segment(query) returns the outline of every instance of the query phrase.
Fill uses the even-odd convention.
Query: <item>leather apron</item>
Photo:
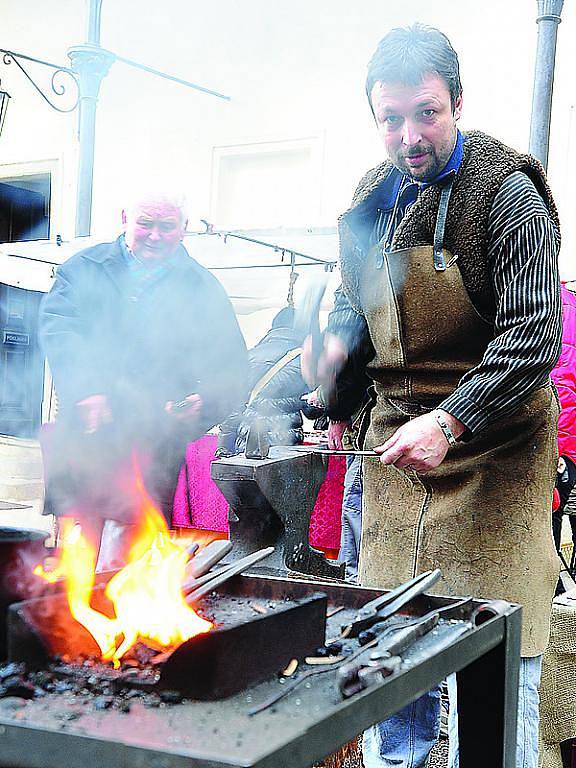
[[[558,399],[551,385],[538,390],[511,415],[500,419],[469,441],[452,446],[441,466],[426,474],[386,467],[373,458],[364,460],[363,524],[359,573],[361,584],[388,589],[426,570],[439,567],[444,575],[437,592],[483,598],[500,598],[523,605],[522,656],[542,654],[548,640],[550,607],[560,567],[551,536],[552,493],[556,476]],[[376,353],[368,371],[375,383],[377,397],[365,443],[367,449],[383,443],[405,422],[434,408],[456,388],[461,377],[479,363],[493,334],[493,326],[481,318],[470,301],[454,256],[441,247],[450,189],[443,191],[433,245],[389,252],[379,244],[368,254],[360,283],[361,302]]]

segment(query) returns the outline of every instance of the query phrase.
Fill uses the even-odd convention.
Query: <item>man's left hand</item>
[[[183,421],[189,421],[197,419],[200,415],[203,403],[200,394],[189,394],[182,402],[186,402],[187,404],[183,406],[175,407],[174,401],[168,401],[165,406],[165,411]]]
[[[421,473],[427,472],[439,466],[444,459],[450,446],[434,415],[434,411],[413,419],[402,426],[383,444],[374,448],[375,452],[381,454],[380,460],[383,464],[392,465],[399,469],[411,469]],[[443,411],[439,411],[457,439],[465,430],[465,426],[458,419]]]

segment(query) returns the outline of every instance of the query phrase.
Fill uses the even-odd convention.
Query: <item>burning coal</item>
[[[122,657],[139,641],[156,650],[170,651],[191,637],[210,631],[214,625],[201,617],[186,603],[182,590],[188,556],[186,550],[171,541],[164,517],[154,506],[143,485],[140,474],[137,470],[135,482],[140,506],[139,522],[135,527],[127,564],[107,584],[105,594],[113,606],[113,618],[92,608],[90,603],[94,585],[97,550],[83,534],[81,527],[70,518],[62,518],[62,556],[55,569],[47,573],[40,565],[34,573],[51,583],[64,578],[70,612],[74,618],[87,629],[97,642],[103,661],[113,661],[114,667],[118,668]]]

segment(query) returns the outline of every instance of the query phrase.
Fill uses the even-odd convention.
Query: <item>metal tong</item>
[[[439,568],[420,575],[389,592],[369,602],[359,609],[354,620],[348,624],[341,627],[341,637],[358,637],[361,632],[368,629],[377,623],[385,620],[403,607],[411,600],[433,586],[442,576]]]
[[[381,682],[386,678],[398,671],[402,663],[400,654],[437,626],[439,619],[439,612],[434,612],[408,627],[404,628],[398,628],[391,639],[382,645],[380,641],[377,648],[370,655],[369,659],[364,662],[347,664],[338,669],[338,685],[343,697],[348,698],[366,688]]]
[[[443,608],[435,609],[421,617],[409,621],[403,624],[395,624],[363,631],[359,638],[360,644],[370,648],[377,642],[377,646],[367,661],[345,664],[338,671],[338,685],[343,697],[348,698],[369,687],[380,683],[386,678],[400,670],[403,661],[401,654],[438,625],[441,619],[447,620],[458,618],[466,607],[472,605],[472,597],[467,597]],[[473,625],[468,621],[450,631],[449,638],[437,640],[433,649],[438,652],[460,635],[468,631]],[[389,634],[391,639],[384,640]]]
[[[391,632],[401,629],[413,626],[424,620],[429,618],[433,615],[437,614],[440,619],[446,620],[462,618],[464,608],[471,606],[472,602],[472,597],[465,597],[458,601],[442,608],[436,608],[424,615],[401,623],[397,622],[390,624],[385,620],[379,621],[370,628],[361,632],[358,636],[359,645],[366,645],[381,636],[387,635]]]

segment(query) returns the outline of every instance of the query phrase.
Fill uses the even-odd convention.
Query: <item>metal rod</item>
[[[285,268],[290,268],[291,264],[253,264],[251,265],[208,266],[204,267],[210,271],[223,270],[254,269]],[[58,267],[63,262],[58,262],[26,256],[20,254],[2,253],[1,255],[7,258],[12,258],[35,262]],[[301,264],[296,264],[296,266],[303,267],[309,267],[324,266],[326,265],[309,262]],[[336,262],[326,262],[328,266],[336,265]]]
[[[223,584],[231,578],[242,573],[274,552],[274,547],[267,547],[231,563],[229,567],[220,571],[209,581],[198,588],[193,590],[187,594],[185,598],[187,603],[191,604],[197,601],[204,596]]]
[[[52,68],[56,70],[63,71],[73,74],[72,70],[66,67],[27,55],[17,52],[5,49],[0,49],[0,53],[9,55],[12,59],[21,59],[43,65]]]
[[[225,240],[230,237],[274,249],[274,251],[279,252],[283,255],[292,256],[323,264],[335,264],[336,262],[329,261],[316,257],[311,256],[288,248],[276,245],[240,234],[226,231],[212,231],[208,232],[196,233],[200,235],[215,235],[222,236]]]
[[[223,266],[209,268],[212,270],[231,270],[265,268],[292,268],[291,264],[285,263],[287,264],[253,265]],[[329,269],[331,271],[336,266],[336,262],[323,262],[316,261],[312,262],[295,263],[294,267],[315,267],[322,266]]]
[[[537,0],[538,10],[537,22],[538,26],[538,33],[530,130],[529,151],[538,159],[546,170],[548,163],[549,141],[557,36],[558,26],[561,21],[561,14],[563,6],[563,0]]]
[[[116,56],[116,60],[130,66],[160,77],[213,96],[214,96],[227,101],[231,101],[231,97],[183,79],[153,68],[122,56]]]
[[[306,446],[301,445],[297,446],[287,446],[292,449],[301,452],[318,454],[323,455],[359,456],[378,458],[382,455],[372,450],[343,450],[323,448],[315,448],[312,446]]]

